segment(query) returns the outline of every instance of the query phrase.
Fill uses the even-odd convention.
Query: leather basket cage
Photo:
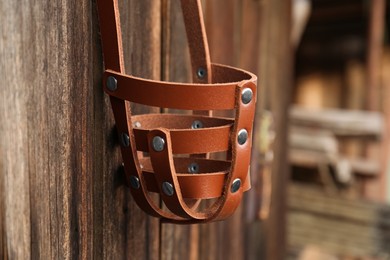
[[[109,95],[121,144],[121,149],[127,181],[134,199],[140,208],[150,215],[161,218],[165,222],[185,224],[207,222],[225,219],[233,213],[240,203],[243,193],[250,189],[249,167],[250,161],[252,133],[256,99],[256,87],[257,77],[252,73],[239,69],[210,62],[209,52],[200,0],[181,0],[182,9],[190,52],[193,79],[193,83],[182,83],[158,81],[136,77],[125,73],[118,4],[118,0],[98,0],[98,8],[105,69],[103,79],[103,90]],[[193,111],[192,114],[155,114],[131,115],[130,102],[156,107]],[[213,117],[212,112],[216,110],[234,110],[234,118]],[[211,159],[209,154],[222,152],[226,155],[224,160]],[[153,193],[160,193],[160,201],[155,201]]]

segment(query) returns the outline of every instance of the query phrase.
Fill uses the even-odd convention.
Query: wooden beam
[[[362,158],[348,158],[340,156],[336,160],[332,160],[323,154],[305,150],[291,149],[290,152],[290,163],[295,166],[311,168],[318,169],[319,165],[322,164],[334,166],[337,172],[337,162],[344,161],[344,163],[348,163],[348,169],[355,174],[364,177],[375,177],[379,175],[380,171],[380,163],[375,161],[369,160]]]
[[[384,126],[383,115],[378,112],[373,112],[357,110],[329,109],[323,109],[319,110],[307,109],[297,106],[293,106],[290,113],[291,119],[291,123],[296,126],[307,126],[315,128],[324,129],[330,131],[339,137],[348,137],[371,138],[378,140],[383,136]]]
[[[257,116],[260,117],[262,110],[266,109],[271,111],[273,115],[276,136],[274,146],[274,160],[272,164],[272,197],[270,213],[269,217],[265,224],[267,228],[266,237],[266,259],[284,259],[286,255],[286,200],[287,196],[286,189],[289,178],[287,144],[288,122],[288,110],[290,102],[290,93],[292,85],[292,53],[293,47],[291,43],[291,24],[292,18],[291,1],[279,0],[266,0],[261,2],[260,25],[260,37],[259,74],[259,83],[260,89],[258,99],[260,102],[257,112]]]
[[[385,105],[387,100],[383,98],[383,91],[381,79],[382,58],[384,44],[386,5],[386,0],[370,0],[368,38],[368,48],[366,65],[367,77],[367,100],[366,109],[374,111],[383,111]],[[384,142],[378,147],[374,147],[371,145],[367,145],[366,150],[367,156],[372,158],[381,157],[381,172],[377,179],[377,180],[365,183],[364,188],[364,193],[367,198],[383,201],[385,200],[386,186],[387,164],[389,153],[388,148],[389,140],[387,135]]]
[[[380,76],[381,66],[381,62],[383,50],[383,44],[385,24],[386,0],[372,0],[370,2],[369,22],[368,41],[367,66],[367,89],[368,99],[367,108],[370,110],[379,110],[381,107]]]

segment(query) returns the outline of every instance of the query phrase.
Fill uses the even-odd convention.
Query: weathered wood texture
[[[109,98],[103,93],[101,83],[102,61],[96,5],[96,1],[24,1],[23,5],[11,0],[0,1],[0,75],[4,83],[0,91],[0,259],[251,259],[283,259],[285,247],[285,186],[287,178],[286,129],[291,67],[289,32],[290,22],[290,1],[221,0],[205,1],[204,6],[209,39],[213,61],[242,67],[260,74],[259,112],[266,107],[275,114],[277,133],[273,171],[273,202],[267,230],[257,218],[257,208],[253,206],[261,194],[261,166],[254,159],[252,176],[254,187],[234,216],[227,221],[208,225],[181,226],[161,224],[155,219],[148,217],[137,207],[124,183],[121,160]],[[178,0],[120,0],[122,29],[127,73],[150,78],[179,81],[187,81],[190,77],[188,49]],[[160,110],[132,104],[132,113],[151,112]],[[265,243],[268,239],[269,254],[265,256]],[[255,159],[259,153],[254,148]]]
[[[0,2],[1,25],[0,36],[1,78],[7,83],[0,89],[0,150],[2,154],[0,168],[2,232],[1,257],[13,259],[92,259],[124,259],[132,257],[136,259],[158,258],[158,223],[147,218],[133,203],[128,189],[124,187],[122,174],[118,171],[121,161],[113,128],[114,124],[107,96],[103,94],[101,83],[102,62],[95,1],[24,1],[23,5],[9,0]],[[125,28],[130,39],[129,68],[140,75],[160,78],[159,63],[160,47],[155,38],[159,35],[159,1],[127,1],[123,4],[133,27]]]
[[[287,163],[287,151],[286,146],[287,142],[288,122],[288,112],[292,80],[292,45],[290,40],[291,20],[291,1],[281,1],[268,0],[259,2],[262,4],[261,20],[259,65],[260,85],[263,89],[261,99],[264,107],[268,109],[273,113],[274,121],[274,125],[276,136],[274,144],[274,160],[272,166],[272,199],[269,218],[265,223],[267,230],[267,252],[266,259],[285,259],[286,235],[286,201],[287,195],[286,190],[289,173]]]
[[[381,87],[381,66],[383,52],[385,31],[386,9],[386,0],[373,0],[369,2],[370,6],[369,17],[368,43],[367,63],[367,108],[371,110],[380,110],[383,106],[383,102],[386,102],[381,99],[382,94]]]

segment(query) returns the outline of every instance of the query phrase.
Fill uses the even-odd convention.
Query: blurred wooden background
[[[214,0],[204,1],[206,24],[213,61],[242,67],[258,74],[260,87],[257,127],[259,132],[254,141],[252,170],[253,188],[233,217],[224,222],[204,225],[182,226],[162,224],[156,219],[148,217],[135,205],[124,182],[117,139],[110,105],[101,85],[102,63],[96,1],[78,0],[25,1],[1,0],[0,5],[0,73],[2,80],[0,97],[0,259],[228,259],[283,259],[286,251],[286,186],[288,175],[286,140],[287,136],[287,112],[292,82],[291,1],[279,0]],[[155,79],[186,81],[189,75],[186,41],[178,0],[120,0],[127,73]],[[264,109],[271,110],[276,137],[273,147],[273,164],[265,167],[260,160],[262,156],[259,120]],[[272,176],[272,199],[268,220],[260,220],[259,213],[262,203],[262,180]],[[135,113],[152,111],[157,109],[134,106]]]
[[[295,52],[293,98],[290,112],[289,151],[289,159],[291,167],[291,179],[288,195],[288,238],[290,259],[388,259],[390,252],[388,213],[389,209],[390,130],[389,104],[390,82],[389,77],[390,59],[390,43],[388,38],[390,26],[390,8],[387,0],[341,0],[337,1],[321,0],[299,0],[295,1],[311,3],[309,20]]]

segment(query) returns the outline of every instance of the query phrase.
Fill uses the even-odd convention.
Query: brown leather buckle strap
[[[193,73],[193,83],[164,82],[141,78],[126,74],[124,68],[118,5],[117,0],[98,0],[99,15],[105,67],[103,80],[104,90],[110,97],[118,132],[121,139],[121,150],[127,179],[133,196],[139,207],[149,214],[158,217],[167,222],[180,223],[201,223],[223,219],[231,215],[238,206],[244,192],[250,188],[248,173],[251,149],[252,131],[256,98],[256,76],[248,72],[227,66],[211,63],[203,21],[200,0],[182,0],[181,2],[190,50]],[[151,106],[194,111],[192,115],[161,114],[131,115],[130,102]],[[235,118],[220,118],[211,116],[211,110],[235,110]],[[206,158],[201,158],[203,154],[209,154],[223,151],[226,155],[225,161]],[[152,200],[151,193],[158,193],[168,210],[162,208]],[[199,202],[212,199],[211,207],[201,207]]]

